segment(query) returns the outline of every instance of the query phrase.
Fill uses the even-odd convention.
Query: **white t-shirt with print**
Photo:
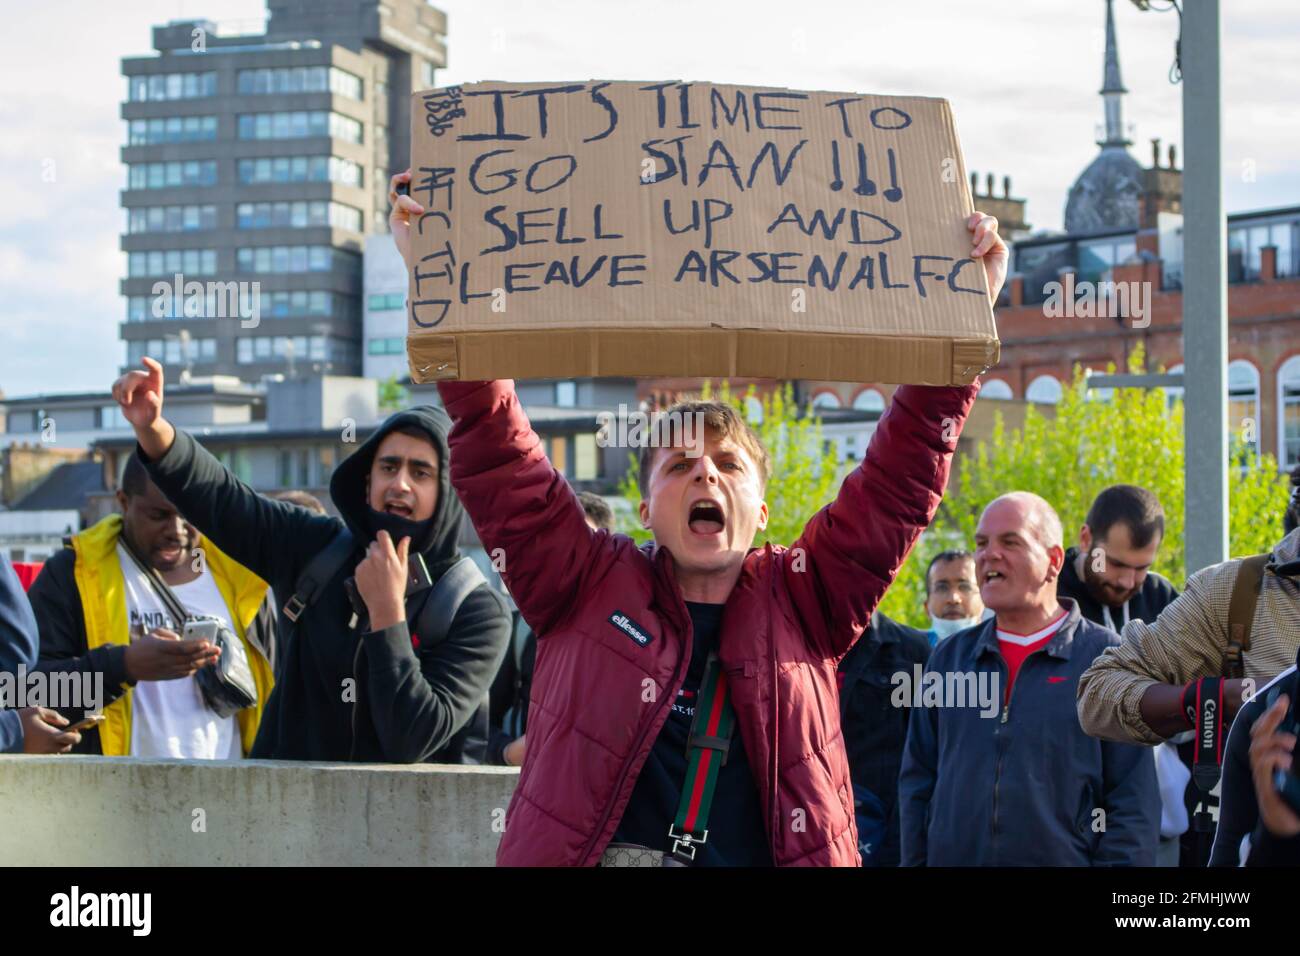
[[[191,676],[174,680],[137,682],[132,691],[130,756],[196,759],[238,759],[242,757],[242,745],[235,717],[220,718],[206,706],[195,678]],[[162,626],[181,636],[183,625],[173,619],[151,584],[119,543],[117,549],[125,580],[129,632],[133,637]],[[220,618],[235,632],[229,621],[229,612],[210,571],[205,571],[191,583],[170,586],[172,592],[191,615],[209,615]],[[237,640],[225,651],[247,656],[242,642]]]

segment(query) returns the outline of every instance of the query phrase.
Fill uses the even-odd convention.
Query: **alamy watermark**
[[[62,710],[83,710],[87,712],[101,712],[105,698],[103,672],[92,673],[29,671],[25,664],[20,663],[15,671],[0,671],[0,709],[20,709],[28,707],[43,707]]]
[[[898,671],[891,676],[891,682],[894,686],[890,700],[893,707],[960,708],[979,707],[981,717],[994,718],[1000,713],[1000,675],[990,671],[970,672],[950,672],[927,671],[918,663],[913,666],[912,672]]]
[[[599,429],[596,436],[597,445],[601,447],[622,447],[633,448],[648,447],[683,448],[687,457],[696,458],[703,454],[705,430],[705,414],[701,412],[663,411],[647,412],[629,409],[626,404],[620,404],[616,412],[602,411],[597,414]]]
[[[1114,318],[1131,321],[1132,328],[1145,330],[1150,324],[1151,282],[1121,281],[1076,282],[1073,273],[1067,273],[1062,281],[1047,282],[1043,288],[1046,297],[1042,304],[1043,315],[1048,318]]]
[[[240,318],[241,328],[250,329],[257,328],[260,323],[261,307],[260,281],[200,282],[196,280],[185,281],[182,274],[176,273],[171,282],[161,280],[153,283],[151,311],[153,318]]]

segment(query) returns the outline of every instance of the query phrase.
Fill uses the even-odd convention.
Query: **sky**
[[[1050,0],[980,5],[963,0],[798,0],[654,0],[445,0],[434,4],[448,14],[448,67],[438,75],[439,84],[488,80],[690,80],[879,94],[940,96],[951,100],[968,170],[1012,179],[1012,194],[1028,200],[1027,218],[1035,229],[1060,229],[1069,184],[1097,153],[1104,42],[1104,0]],[[0,319],[0,390],[11,397],[43,392],[108,390],[125,353],[118,336],[126,305],[118,291],[127,261],[119,246],[125,219],[118,203],[127,173],[119,158],[126,132],[119,110],[126,93],[119,60],[151,52],[151,26],[178,19],[255,21],[265,17],[262,0],[49,0],[27,6],[0,38]],[[1290,0],[1223,1],[1223,175],[1228,212],[1300,204],[1300,104],[1291,92],[1300,86],[1300,5]],[[1168,82],[1178,28],[1176,13],[1141,12],[1128,0],[1115,3],[1126,124],[1132,124],[1133,155],[1149,166],[1152,137],[1182,147],[1181,88]]]

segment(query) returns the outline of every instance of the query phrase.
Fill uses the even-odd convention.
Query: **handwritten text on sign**
[[[413,195],[427,210],[417,221],[411,303],[411,332],[592,326],[612,323],[847,331],[914,332],[920,315],[950,311],[955,299],[976,298],[984,310],[986,291],[979,265],[965,255],[964,177],[944,100],[814,93],[703,84],[590,82],[555,85],[487,83],[424,92],[413,98]],[[780,286],[803,287],[818,307],[792,311],[790,291]]]

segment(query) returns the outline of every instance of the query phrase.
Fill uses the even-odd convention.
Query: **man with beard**
[[[510,617],[504,600],[458,550],[463,511],[449,481],[448,418],[441,408],[422,406],[391,415],[330,477],[330,494],[341,520],[257,494],[163,415],[163,367],[146,357],[143,368],[123,374],[112,390],[139,442],[136,454],[158,486],[213,540],[272,586],[285,603],[280,623],[295,627],[281,674],[251,756],[260,758],[338,761],[480,763],[487,757],[487,691],[509,639]]]
[[[1057,593],[1075,599],[1084,617],[1119,633],[1131,619],[1153,624],[1163,609],[1178,597],[1178,591],[1162,576],[1150,570],[1163,541],[1164,512],[1158,499],[1149,489],[1120,483],[1106,488],[1096,497],[1079,532],[1078,547],[1068,549]],[[1193,752],[1189,732],[1157,746],[1155,756],[1162,800],[1161,836],[1156,865],[1177,866],[1181,857],[1180,836],[1189,830],[1189,812],[1195,801],[1195,791],[1189,787]]]
[[[1079,532],[1078,546],[1067,550],[1058,592],[1077,601],[1084,617],[1120,633],[1131,618],[1152,623],[1163,609],[1177,598],[1178,592],[1168,580],[1150,570],[1161,547],[1164,529],[1164,512],[1156,496],[1147,489],[1121,483],[1104,489],[1095,499]]]
[[[73,720],[80,720],[98,703],[106,720],[97,728],[86,731],[76,751],[104,755],[196,759],[232,759],[246,755],[252,746],[271,687],[275,634],[263,580],[225,555],[195,530],[148,476],[140,461],[129,458],[115,499],[121,510],[71,538],[66,548],[47,561],[28,593],[40,632],[38,671],[101,675],[104,700],[52,703]],[[239,638],[227,651],[245,657],[256,688],[255,704],[224,718],[207,706],[194,674],[217,660],[220,649],[206,640],[181,638],[184,627],[160,592],[154,572],[163,580],[189,616],[213,616]]]

